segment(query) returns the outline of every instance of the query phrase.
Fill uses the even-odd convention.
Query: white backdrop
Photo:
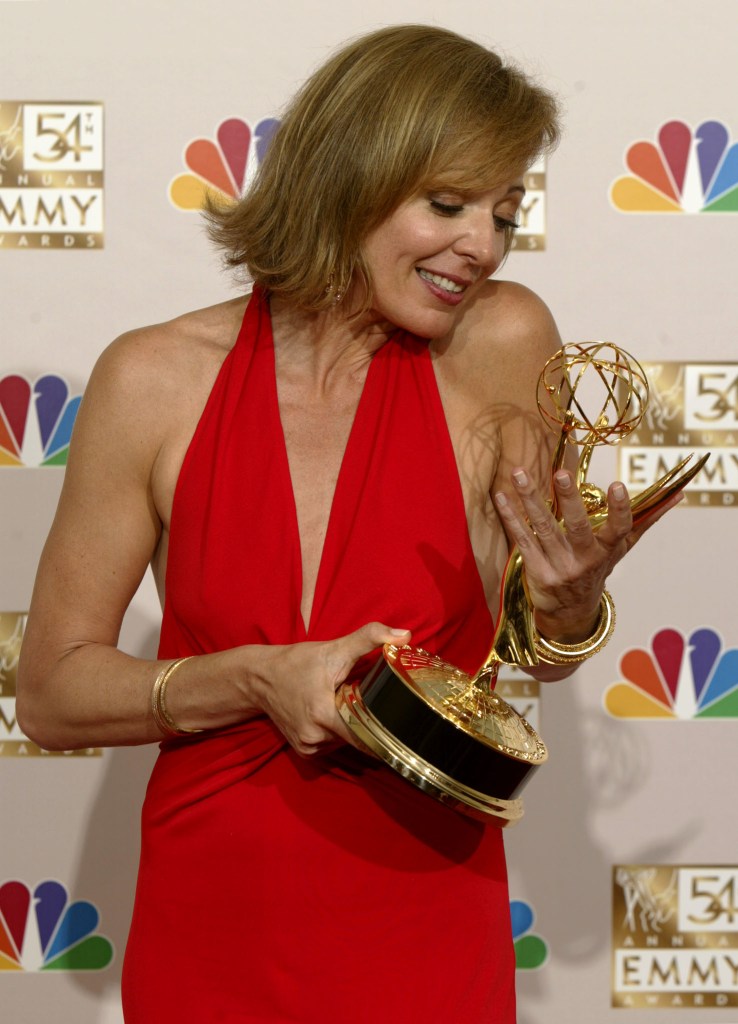
[[[15,103],[104,104],[104,246],[21,246],[0,207],[1,378],[59,376],[78,396],[101,349],[120,332],[230,297],[235,289],[206,242],[198,215],[178,209],[167,196],[171,180],[185,171],[182,152],[193,138],[211,138],[224,119],[238,117],[253,127],[278,111],[307,74],[344,39],[389,23],[426,22],[453,28],[509,55],[559,95],[565,108],[565,139],[546,169],[545,249],[513,252],[503,273],[536,289],[553,309],[565,340],[609,339],[650,363],[720,364],[719,382],[727,398],[711,421],[728,466],[737,406],[730,383],[738,310],[734,255],[738,215],[621,212],[609,200],[610,186],[627,172],[623,155],[636,140],[655,140],[662,124],[680,119],[693,131],[706,120],[718,121],[738,137],[738,22],[734,0],[699,5],[689,0],[497,0],[376,0],[368,5],[287,0],[272,4],[233,0],[180,0],[176,3],[32,0],[0,3],[0,119]],[[734,591],[737,511],[696,504],[674,511],[612,577],[619,627],[606,651],[568,682],[544,689],[535,713],[552,755],[526,792],[526,818],[506,836],[513,899],[523,901],[536,917],[528,932],[544,941],[546,962],[518,970],[519,1024],[643,1023],[655,1019],[651,1008],[612,1008],[613,868],[626,865],[672,866],[726,867],[717,903],[704,897],[698,908],[722,938],[721,956],[738,958],[738,914],[733,913],[738,857],[735,817],[735,714],[725,710],[710,720],[613,717],[602,704],[607,690],[623,678],[621,658],[668,628],[688,639],[700,627],[715,633],[724,653],[738,647]],[[138,811],[155,750],[138,748],[59,758],[29,751],[12,722],[12,657],[0,665],[0,795],[0,930],[4,882],[18,882],[31,891],[46,878],[60,881],[72,901],[89,900],[102,914],[97,932],[112,942],[116,956],[105,970],[17,971],[0,935],[0,1004],[4,1020],[18,1024],[55,1020],[89,1024],[119,1023],[118,985],[136,872]],[[27,610],[37,561],[53,512],[64,469],[0,464],[0,615]],[[738,986],[726,960],[721,977],[711,974],[674,1005],[675,975],[660,987],[658,1021],[733,1022],[738,1018]],[[148,577],[127,614],[121,643],[131,653],[154,654],[160,613]],[[638,910],[669,888],[636,870]],[[14,185],[8,131],[0,148],[0,198]],[[659,936],[654,915],[630,933],[637,946]],[[604,479],[616,471],[614,455],[596,464]]]

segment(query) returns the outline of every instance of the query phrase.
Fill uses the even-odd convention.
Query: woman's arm
[[[150,710],[150,692],[160,664],[130,657],[116,649],[122,618],[160,541],[163,526],[153,497],[152,482],[155,466],[176,426],[166,374],[162,376],[163,363],[174,347],[164,328],[155,328],[120,338],[102,356],[92,374],[76,421],[59,506],[40,562],[19,664],[18,717],[24,732],[46,749],[64,749],[82,746],[149,742],[162,738]],[[218,700],[227,705],[226,685],[221,681],[214,700],[216,721]],[[172,700],[189,675],[183,671],[171,691]]]
[[[19,665],[17,712],[22,731],[46,749],[147,743],[163,739],[151,712],[151,693],[156,676],[167,663],[131,657],[116,649],[122,618],[162,537],[162,500],[153,481],[174,446],[186,447],[207,393],[194,401],[199,407],[187,414],[188,395],[197,388],[192,364],[201,358],[185,351],[167,328],[155,328],[123,337],[104,353],[92,375],[77,419],[59,506],[40,563]],[[259,714],[268,714],[299,753],[311,754],[325,743],[350,737],[335,709],[334,692],[357,658],[399,635],[376,622],[334,642],[277,647],[250,646],[196,657],[184,663],[168,685],[166,699],[169,712],[179,727],[214,728],[231,725]],[[204,364],[199,366],[200,377],[209,375]],[[186,436],[182,437],[183,410]]]
[[[592,635],[598,625],[605,582],[612,569],[649,527],[680,500],[678,496],[634,529],[628,492],[620,482],[613,482],[608,489],[608,515],[599,530],[593,530],[570,468],[562,468],[551,479],[551,453],[557,437],[544,427],[536,408],[536,383],[546,361],[562,344],[549,310],[533,295],[519,291],[514,326],[509,327],[517,357],[508,367],[510,395],[515,396],[519,414],[501,423],[501,454],[492,488],[496,509],[511,543],[517,545],[524,561],[527,590],[533,607],[535,626],[542,636],[557,643],[578,644]],[[542,664],[530,673],[543,680],[560,679],[575,669],[575,664],[555,666]],[[554,518],[547,503],[554,485],[561,522]]]

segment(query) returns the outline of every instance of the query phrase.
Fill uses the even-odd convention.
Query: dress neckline
[[[361,433],[366,408],[371,404],[377,367],[386,356],[389,346],[394,342],[394,336],[389,338],[371,357],[342,455],[331,501],[319,559],[312,599],[307,623],[302,610],[302,602],[304,591],[304,561],[295,494],[279,400],[276,366],[276,352],[268,298],[264,296],[267,329],[263,332],[264,342],[270,350],[268,387],[275,418],[279,428],[279,440],[274,454],[278,459],[278,470],[282,475],[286,493],[289,497],[290,507],[289,513],[291,540],[297,555],[299,607],[297,615],[303,634],[302,639],[309,639],[318,613],[318,599],[322,591],[321,583],[325,574],[326,552],[330,547],[342,503],[350,499],[350,479],[353,450],[356,446],[356,436]]]

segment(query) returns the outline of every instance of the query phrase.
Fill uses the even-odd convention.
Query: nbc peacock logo
[[[274,134],[280,122],[273,118],[266,118],[259,121],[253,131],[248,123],[239,118],[229,118],[218,124],[214,138],[197,138],[188,143],[184,150],[183,161],[187,170],[174,178],[169,184],[169,197],[174,206],[184,211],[199,211],[204,207],[206,196],[210,192],[218,202],[236,202],[244,192],[264,157]]]
[[[709,628],[698,628],[687,637],[675,629],[665,628],[653,635],[650,651],[638,648],[627,651],[621,658],[620,670],[624,678],[608,688],[604,695],[604,707],[610,715],[617,718],[660,720],[726,719],[738,717],[738,649],[724,649],[719,633]]]
[[[527,902],[520,900],[510,900],[510,908],[516,967],[519,970],[533,970],[542,967],[548,957],[548,947],[545,941],[539,936],[531,932],[535,920],[535,916],[532,908]]]
[[[100,920],[99,912],[91,902],[84,900],[70,901],[66,887],[56,880],[41,881],[32,892],[24,882],[13,880],[0,885],[0,971],[40,972],[53,971],[95,971],[104,969],[111,963],[114,953],[113,946],[107,938],[95,933]]]
[[[626,152],[625,163],[630,174],[617,179],[611,186],[610,199],[616,209],[628,213],[738,213],[738,143],[731,144],[729,130],[722,122],[715,120],[704,121],[694,129],[681,120],[672,120],[662,125],[658,131],[655,142],[643,140],[633,143]]]
[[[10,375],[0,379],[0,467],[66,466],[72,430],[82,396],[70,396],[70,388],[63,378],[54,374],[46,374],[33,381],[21,375]]]

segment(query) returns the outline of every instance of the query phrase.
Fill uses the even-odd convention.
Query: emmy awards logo
[[[615,881],[621,887],[624,905],[623,927],[634,933],[639,927],[642,932],[660,932],[663,926],[674,916],[677,885],[677,870],[672,871],[669,883],[658,891],[655,887],[657,870],[653,868],[635,868],[619,867],[615,873]]]

